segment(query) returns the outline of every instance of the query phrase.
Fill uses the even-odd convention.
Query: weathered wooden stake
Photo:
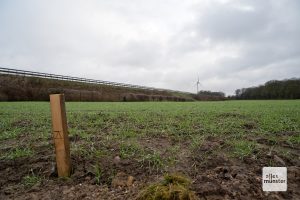
[[[65,102],[64,95],[62,94],[54,94],[50,95],[50,102],[52,118],[52,127],[54,143],[55,143],[56,160],[58,175],[60,177],[66,177],[70,176],[71,170],[70,148],[68,134],[67,120],[66,117]]]

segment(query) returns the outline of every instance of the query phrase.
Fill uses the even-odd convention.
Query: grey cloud
[[[154,64],[159,62],[163,55],[161,45],[154,41],[129,41],[127,44],[122,47],[119,47],[110,52],[111,55],[109,55],[110,59],[108,64],[123,66],[127,66],[129,67],[136,68],[140,67],[141,68],[149,66],[153,66]]]
[[[261,1],[254,5],[246,3],[241,5],[231,4],[216,4],[212,5],[209,9],[204,10],[200,10],[198,21],[195,22],[200,33],[205,37],[211,38],[215,40],[232,40],[236,41],[243,38],[247,37],[251,37],[267,28],[268,24],[270,20],[269,12],[265,12],[270,8],[270,5],[265,5],[267,1]]]

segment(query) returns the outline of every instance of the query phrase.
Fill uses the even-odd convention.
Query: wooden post
[[[50,96],[50,102],[52,118],[52,126],[53,136],[55,147],[56,156],[56,160],[58,175],[60,177],[66,177],[70,176],[71,170],[70,148],[69,144],[68,131],[66,115],[64,94],[53,94],[51,95]]]

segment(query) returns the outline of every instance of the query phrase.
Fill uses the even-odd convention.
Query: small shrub
[[[40,177],[36,175],[31,171],[31,175],[28,175],[24,177],[23,176],[22,183],[25,187],[29,188],[41,182],[41,177]]]
[[[236,140],[232,142],[233,150],[234,157],[235,156],[241,159],[242,159],[247,156],[251,155],[256,149],[257,151],[257,147],[256,143],[244,140]]]
[[[129,144],[122,143],[120,146],[120,157],[123,158],[129,158],[133,157],[141,151],[140,147],[136,144],[135,143]]]
[[[299,145],[300,143],[300,134],[296,134],[298,135],[295,135],[288,137],[287,141],[290,145],[294,146],[292,145]]]
[[[139,161],[139,163],[143,166],[148,166],[150,173],[151,173],[154,168],[156,171],[160,171],[161,170],[164,168],[164,163],[160,155],[160,154],[155,151],[154,151],[150,153],[145,153],[140,157],[142,157]]]
[[[170,175],[165,175],[163,181],[160,182],[149,186],[139,193],[137,200],[194,200],[198,199],[195,194],[194,192],[190,191],[188,187],[190,186],[190,180],[183,176],[178,174],[172,174]]]
[[[33,151],[29,148],[20,148],[18,147],[14,149],[13,150],[8,152],[3,156],[1,157],[3,158],[11,160],[22,157],[28,157],[33,155]]]
[[[102,171],[102,170],[99,165],[95,165],[94,168],[95,179],[97,184],[100,184],[101,179],[103,174]]]

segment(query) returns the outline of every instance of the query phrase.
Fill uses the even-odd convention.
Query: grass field
[[[299,158],[300,148],[300,100],[277,100],[275,101],[236,101],[214,102],[187,102],[181,103],[171,102],[101,103],[70,102],[66,104],[69,133],[71,144],[71,154],[74,171],[70,179],[64,180],[55,178],[55,163],[53,142],[51,136],[51,116],[48,102],[0,102],[0,178],[0,198],[31,198],[35,195],[39,197],[54,199],[78,197],[79,196],[95,198],[132,199],[145,187],[160,180],[163,175],[169,173],[182,173],[192,181],[190,188],[200,198],[212,199],[217,198],[241,198],[245,196],[251,198],[300,198],[299,187],[300,162]],[[261,169],[265,166],[287,166],[289,174],[288,181],[289,185],[288,192],[269,194],[261,191]],[[121,175],[134,177],[133,185],[122,185]]]

